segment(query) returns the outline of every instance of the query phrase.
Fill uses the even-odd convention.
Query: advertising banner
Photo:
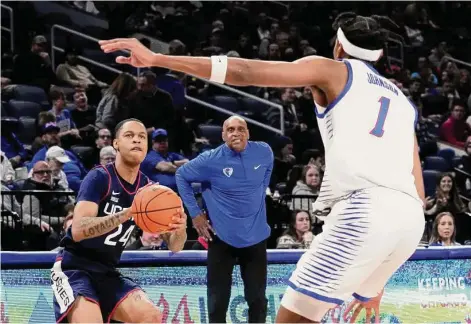
[[[400,268],[387,284],[380,304],[380,319],[382,323],[471,323],[471,260],[467,259],[431,260],[409,261]],[[165,323],[207,323],[206,266],[164,266],[132,268],[127,266],[119,269],[123,274],[134,279],[143,288],[162,311]],[[47,323],[54,322],[50,269],[1,269],[0,323]],[[268,268],[268,286],[267,290],[268,308],[267,323],[273,323],[282,297],[286,287],[286,280],[294,269],[295,264],[270,264]],[[247,305],[243,296],[243,285],[238,266],[233,273],[232,294],[227,315],[227,323],[247,323],[248,313]],[[325,322],[342,323],[349,321],[351,314],[345,314],[345,310],[348,306],[348,302],[330,311],[324,319]],[[365,322],[365,311],[357,318],[357,322]]]

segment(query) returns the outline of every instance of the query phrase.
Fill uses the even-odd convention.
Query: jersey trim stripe
[[[321,119],[323,119],[329,111],[333,109],[338,102],[347,94],[352,84],[353,78],[353,71],[351,66],[349,62],[347,61],[343,61],[347,67],[347,69],[348,75],[346,84],[343,89],[341,93],[328,105],[323,113],[319,113],[319,112],[316,105],[314,105],[316,116]]]

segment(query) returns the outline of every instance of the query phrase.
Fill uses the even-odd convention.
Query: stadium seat
[[[212,144],[218,144],[222,142],[222,127],[217,125],[208,125],[203,124],[198,126],[198,131],[200,135],[201,136],[207,138],[210,142]]]
[[[425,192],[426,197],[435,195],[436,185],[437,185],[437,181],[441,173],[439,171],[433,170],[424,170],[423,173]]]
[[[36,130],[37,132],[36,123],[36,119],[31,117],[20,117],[19,120],[19,131],[17,135],[21,142],[25,144],[32,144],[36,136]]]
[[[462,164],[461,161],[461,156],[455,156],[452,160],[452,164],[453,168],[457,168]]]
[[[41,107],[38,103],[27,101],[10,100],[8,106],[8,114],[13,117],[17,117],[16,118],[28,116],[28,117],[37,118],[39,114],[41,111]]]
[[[265,104],[251,98],[244,97],[240,99],[240,101],[242,105],[242,109],[246,111],[251,111],[256,114],[262,115],[263,114],[267,111],[270,106],[268,106]]]
[[[8,116],[7,107],[7,103],[2,101],[1,104],[1,114],[2,118],[4,116]]]
[[[227,96],[213,96],[215,97],[210,97],[208,100],[209,103],[214,105],[231,111],[231,112],[235,112],[239,110],[240,106],[238,100],[235,98]]]
[[[289,194],[291,193],[287,192],[286,191],[287,184],[285,182],[281,182],[281,183],[276,184],[275,189],[275,191],[278,191],[280,195],[285,194]]]
[[[20,101],[25,101],[34,102],[39,104],[44,107],[49,107],[50,105],[47,95],[43,89],[38,87],[26,85],[15,85],[13,93],[13,99]]]
[[[450,167],[449,163],[442,157],[438,156],[427,156],[429,157],[425,157],[424,164],[424,170],[434,170],[444,172],[449,171]]]
[[[15,133],[19,123],[19,122],[17,118],[9,116],[2,116],[1,119],[1,124],[2,128],[7,128],[11,130],[15,130]]]
[[[75,145],[71,147],[71,151],[77,155],[82,161],[85,161],[93,157],[94,148],[87,146],[83,146]]]
[[[442,149],[438,151],[437,155],[443,158],[448,162],[450,167],[453,165],[453,159],[455,156],[456,155],[454,150],[450,148],[445,148],[447,149]]]

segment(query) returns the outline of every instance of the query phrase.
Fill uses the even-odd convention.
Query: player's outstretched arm
[[[312,56],[303,58],[294,62],[279,62],[233,58],[224,58],[218,62],[218,58],[215,58],[214,66],[210,57],[200,57],[172,56],[154,53],[141,44],[137,39],[129,38],[103,40],[99,42],[102,50],[107,53],[123,50],[128,50],[132,54],[128,57],[120,56],[115,59],[117,63],[128,64],[138,67],[146,67],[157,66],[207,79],[210,79],[212,74],[226,74],[220,78],[222,83],[238,86],[285,87],[319,86],[323,90],[328,82],[332,82],[339,73],[347,74],[345,64],[322,57]],[[217,65],[217,72],[213,67]]]
[[[120,212],[110,215],[102,217],[96,217],[98,213],[98,204],[90,201],[79,201],[74,210],[74,214],[72,228],[72,234],[74,241],[78,242],[82,240],[97,237],[107,233],[118,227],[122,223],[128,220],[131,216],[130,209],[128,208],[124,209]]]

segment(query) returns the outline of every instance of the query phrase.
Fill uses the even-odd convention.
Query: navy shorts
[[[120,303],[132,292],[141,288],[129,278],[122,276],[119,272],[115,271],[104,273],[86,270],[82,267],[75,269],[70,269],[70,255],[67,259],[67,266],[63,265],[63,260],[61,257],[57,258],[51,271],[51,275],[53,294],[53,298],[55,317],[57,323],[67,323],[67,316],[74,302],[79,295],[90,301],[96,303],[100,308],[104,322],[109,323],[113,316],[114,312]]]

